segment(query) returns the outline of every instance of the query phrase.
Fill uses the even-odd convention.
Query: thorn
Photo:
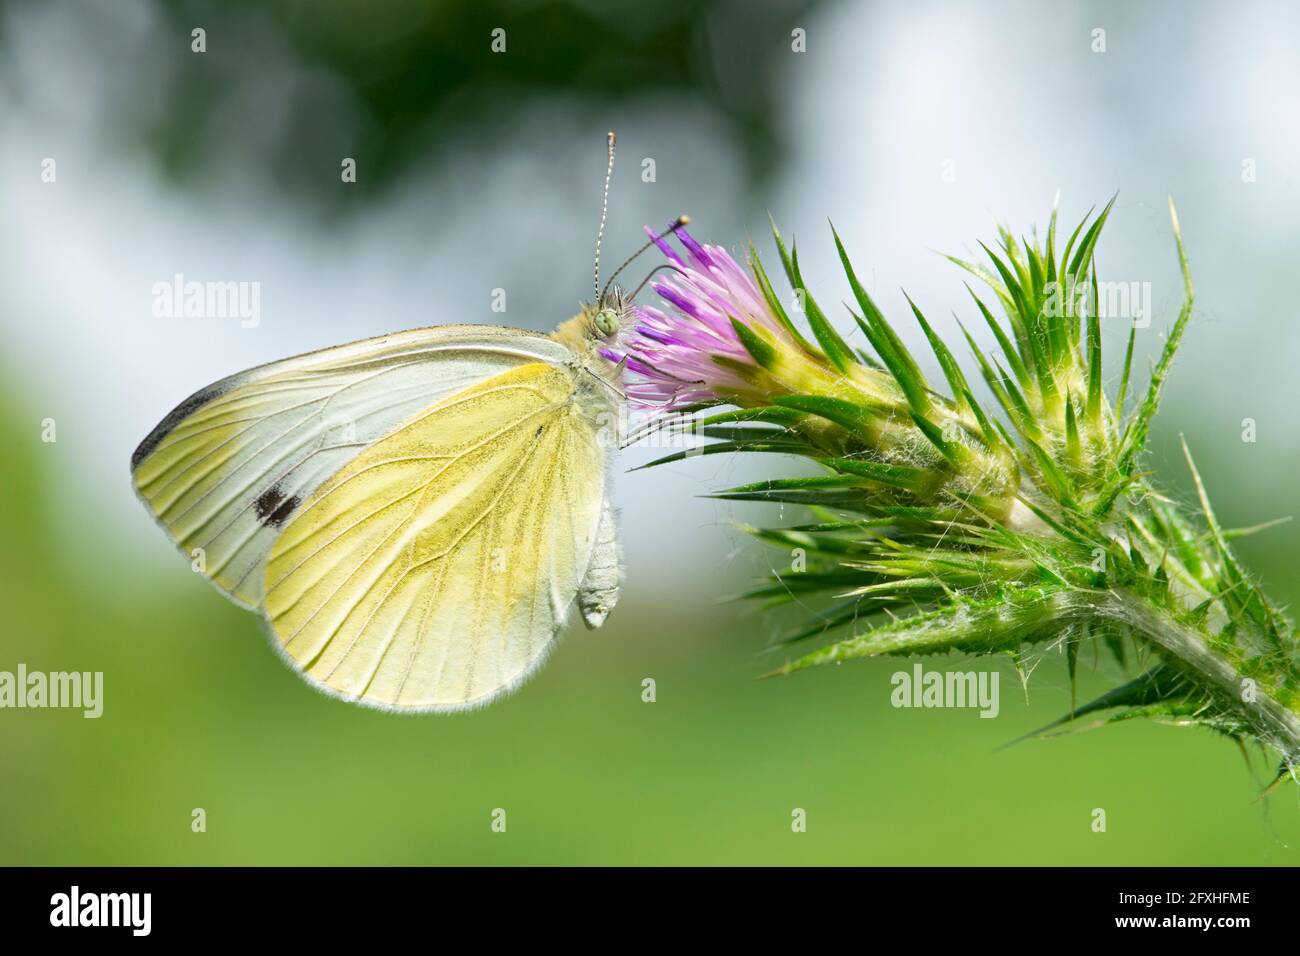
[[[1194,290],[1187,256],[1182,237],[1179,220],[1172,196],[1171,194],[1168,200],[1172,229],[1174,234],[1178,256],[1184,284],[1185,295],[1188,300],[1194,298]]]

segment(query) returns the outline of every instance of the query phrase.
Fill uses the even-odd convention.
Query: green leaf
[[[913,411],[911,415],[912,420],[931,444],[935,447],[954,470],[960,470],[968,460],[968,456],[962,453],[968,451],[959,442],[949,441],[943,437],[941,428],[935,423]]]
[[[810,456],[816,453],[815,449],[803,442],[791,440],[755,440],[751,441],[723,441],[678,451],[630,470],[637,471],[660,465],[696,457],[737,452],[756,452]]]
[[[1184,698],[1189,689],[1186,683],[1174,670],[1163,664],[1158,665],[1136,678],[1103,694],[1057,719],[1003,745],[998,749],[1004,749],[1022,741],[1043,735],[1049,731],[1103,710],[1137,707],[1145,707],[1162,702]]]
[[[778,357],[777,350],[746,325],[733,317],[731,324],[741,343],[749,354],[760,367],[769,370],[776,365]]]
[[[1117,192],[1106,205],[1101,213],[1089,228],[1068,268],[1068,274],[1076,277],[1085,275],[1091,262],[1096,243],[1102,229],[1117,198]]]
[[[794,410],[777,406],[760,406],[758,407],[737,409],[721,413],[701,419],[686,419],[681,422],[681,430],[692,431],[701,426],[732,422],[761,422],[786,426],[795,426],[806,416]]]
[[[813,488],[861,488],[863,483],[851,475],[831,475],[767,479],[723,490],[714,494],[727,496],[744,495],[756,492],[778,491]],[[755,532],[761,537],[771,532]]]
[[[870,493],[867,488],[830,489],[802,488],[759,490],[744,492],[720,492],[702,496],[718,500],[776,503],[798,505],[807,507],[818,506],[854,511],[864,511],[872,508],[867,498]]]
[[[953,393],[953,397],[958,409],[967,408],[965,396],[969,389],[966,380],[953,356],[946,346],[936,334],[918,307],[908,295],[904,293],[906,299],[913,312],[937,359]]]
[[[1067,392],[1065,407],[1066,415],[1066,454],[1069,465],[1076,473],[1082,471],[1083,465],[1083,451],[1075,414],[1073,397]]]
[[[868,618],[873,611],[876,603],[869,595],[838,603],[822,612],[811,617],[807,625],[786,635],[779,640],[780,645],[789,645],[813,638],[824,636],[830,632],[844,626]]]
[[[1102,415],[1102,348],[1099,309],[1096,296],[1097,283],[1095,269],[1092,274],[1093,306],[1087,318],[1088,377],[1088,393],[1086,411],[1086,418],[1090,430],[1094,437],[1100,437],[1103,428]]]
[[[701,425],[688,433],[703,437],[742,442],[767,441],[794,441],[801,440],[787,429],[779,427],[756,427],[756,423],[751,422],[734,425]]]
[[[1072,483],[1044,448],[1037,442],[1025,440],[1025,448],[1030,452],[1030,461],[1037,467],[1053,498],[1071,508],[1076,506],[1073,495]]]
[[[1000,365],[994,361],[999,376],[994,379],[1010,401],[1004,405],[1017,429],[1028,439],[1036,441],[1041,440],[1042,432],[1038,419],[1029,405],[1027,398],[1023,395]]]
[[[783,546],[800,547],[813,554],[842,556],[867,554],[876,544],[869,539],[859,539],[844,535],[801,531],[791,528],[746,528],[748,532],[762,540]]]
[[[807,319],[816,339],[830,362],[839,371],[844,372],[858,363],[856,354],[843,340],[827,319],[805,284],[798,266],[797,251],[793,250],[787,251],[774,222],[772,222],[773,234],[788,278],[792,287],[801,294]]]
[[[1055,255],[1055,238],[1059,206],[1059,192],[1053,203],[1048,226],[1045,251],[1046,273],[1046,281],[1056,281],[1058,278]]]
[[[918,493],[935,482],[930,473],[924,470],[905,466],[861,459],[837,458],[819,458],[822,464],[841,472],[866,478],[876,482],[897,487]]]
[[[924,612],[873,628],[820,649],[787,664],[774,673],[789,673],[825,664],[889,654],[915,654],[954,650],[976,653],[987,653],[1017,648],[1022,644],[1050,639],[1066,624],[1086,613],[1086,605],[1061,588],[1011,590],[994,600],[957,602],[936,610]]]
[[[853,433],[860,433],[870,424],[872,417],[872,409],[842,399],[815,395],[787,395],[774,397],[773,401],[780,407],[788,408],[818,416],[840,426]]]
[[[1146,396],[1125,433],[1123,444],[1118,457],[1117,470],[1121,475],[1131,474],[1138,454],[1145,449],[1150,425],[1159,405],[1162,387],[1168,375],[1193,308],[1194,296],[1187,264],[1187,259],[1171,202],[1171,214],[1180,263],[1184,276],[1185,298],[1177,318],[1168,336],[1150,379]]]
[[[1041,338],[1038,313],[1025,301],[1019,287],[1003,262],[996,254],[981,243],[987,254],[994,263],[1011,293],[1025,331],[1025,339],[1033,359],[1032,364],[1037,377],[1037,383],[1045,403],[1054,405],[1059,399],[1058,391],[1051,367],[1055,364],[1044,348],[1044,344]]]
[[[913,410],[923,413],[928,412],[930,403],[926,393],[926,381],[917,364],[858,279],[842,242],[832,227],[836,247],[852,291],[863,315],[854,314],[854,318],[905,394]]]
[[[988,309],[971,288],[968,284],[966,287],[994,335],[1022,389],[1028,387],[1031,380],[1019,354],[1005,334],[1000,324],[994,318]]]
[[[1129,382],[1137,327],[1135,323],[1131,325],[1125,355],[1120,383],[1116,403],[1115,418],[1117,422],[1122,420]]]
[[[1076,227],[1066,244],[1061,260],[1063,269],[1068,277],[1069,271],[1069,263],[1071,260],[1071,252],[1080,234],[1084,229],[1095,210],[1095,205],[1085,215]]]
[[[770,583],[746,593],[745,598],[756,598],[788,596],[792,593],[804,594],[828,591],[842,591],[861,582],[862,576],[860,572],[832,572],[807,571],[785,574]],[[854,603],[863,603],[872,599],[857,598]]]
[[[754,276],[767,305],[782,326],[792,337],[804,352],[809,355],[819,354],[816,348],[807,340],[790,319],[783,305],[777,296],[756,249],[751,242],[749,249],[749,260]]]

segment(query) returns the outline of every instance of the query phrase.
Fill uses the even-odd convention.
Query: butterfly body
[[[262,613],[278,651],[310,681],[325,691],[366,704],[404,710],[453,710],[485,703],[522,682],[542,662],[575,602],[587,626],[599,627],[618,599],[618,537],[608,491],[608,459],[618,411],[617,369],[598,354],[606,325],[590,307],[549,335],[499,327],[449,326],[398,333],[272,363],[220,381],[183,401],[141,444],[131,461],[137,494],[192,563],[232,600]]]

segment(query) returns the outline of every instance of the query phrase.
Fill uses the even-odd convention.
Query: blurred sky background
[[[1298,511],[1300,340],[1290,292],[1300,231],[1300,8],[1286,2],[744,2],[733,0],[486,2],[7,2],[0,10],[0,422],[4,438],[0,668],[105,670],[106,715],[96,722],[60,712],[0,712],[0,757],[18,784],[0,791],[0,862],[45,863],[631,863],[1297,863],[1300,815],[1294,788],[1264,805],[1235,747],[1204,732],[1131,725],[993,754],[992,749],[1069,706],[1064,666],[1041,666],[1026,707],[1006,667],[1002,718],[891,710],[888,661],[756,684],[771,623],[720,602],[773,559],[731,526],[760,516],[696,496],[783,463],[708,459],[617,477],[628,573],[621,606],[601,633],[570,632],[537,679],[481,714],[409,718],[365,712],[316,695],[265,648],[258,624],[196,579],[133,498],[126,467],[131,449],[168,410],[197,387],[253,364],[384,332],[439,323],[486,322],[549,330],[588,296],[607,129],[620,134],[605,250],[613,264],[640,244],[640,228],[689,212],[694,234],[740,253],[751,236],[773,264],[766,215],[798,239],[808,284],[827,307],[847,295],[826,224],[830,217],[889,315],[904,316],[903,286],[947,336],[970,311],[960,272],[937,255],[1045,224],[1058,189],[1064,226],[1119,192],[1097,259],[1102,279],[1151,282],[1156,316],[1138,338],[1138,357],[1155,356],[1181,296],[1165,198],[1176,197],[1199,302],[1154,431],[1151,464],[1175,492],[1188,490],[1176,437],[1186,432],[1225,525],[1246,526]],[[151,289],[179,272],[189,279],[260,283],[261,320],[155,318]],[[1296,531],[1288,525],[1240,544],[1279,602],[1300,599]],[[511,809],[509,835],[489,835],[488,812]],[[1125,327],[1107,330],[1113,387]],[[191,807],[209,810],[209,833],[190,834]],[[1088,813],[1108,807],[1110,832],[1091,834]],[[809,833],[790,834],[793,806],[809,809]],[[659,680],[659,702],[640,703],[641,677]],[[342,158],[357,159],[357,183],[339,181]],[[207,53],[191,53],[192,28],[206,29]],[[57,421],[57,443],[40,442],[42,419]],[[492,28],[506,29],[506,53],[490,52]],[[1242,419],[1257,421],[1258,442],[1242,443]],[[506,289],[507,313],[491,311],[492,289]],[[806,30],[807,52],[791,51],[792,29]],[[41,181],[44,159],[57,162],[55,183]]]

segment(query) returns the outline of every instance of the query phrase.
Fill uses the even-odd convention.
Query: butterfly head
[[[583,310],[587,335],[591,340],[608,341],[614,339],[624,327],[630,324],[632,303],[619,286],[611,285],[601,293],[594,305],[584,305]]]
[[[600,338],[608,339],[617,335],[621,327],[621,319],[618,311],[610,306],[603,306],[595,311],[591,317],[593,330]]]
[[[557,328],[555,337],[564,342],[578,354],[593,355],[616,341],[621,331],[629,329],[633,325],[632,306],[616,286],[594,304],[582,303],[578,314]]]

